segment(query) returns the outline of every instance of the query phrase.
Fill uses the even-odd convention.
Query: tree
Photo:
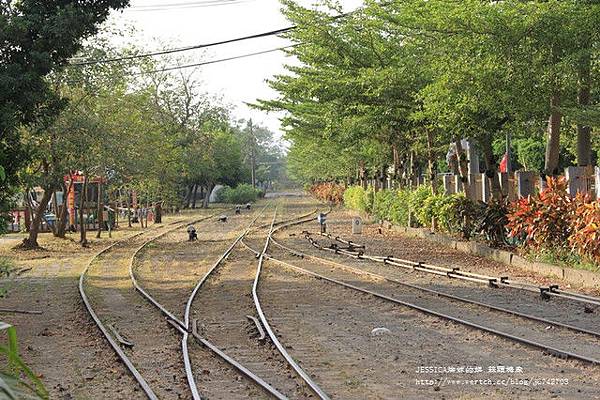
[[[45,76],[64,67],[66,61],[76,53],[81,46],[81,39],[93,35],[97,30],[98,24],[106,19],[110,10],[122,8],[129,4],[129,0],[101,0],[87,1],[84,6],[78,1],[50,0],[46,1],[24,0],[1,0],[0,5],[0,84],[0,163],[4,172],[4,179],[0,181],[0,213],[6,212],[16,187],[18,171],[26,164],[28,154],[21,145],[19,128],[40,119],[55,116],[66,104],[49,86]]]
[[[298,27],[286,35],[297,44],[288,51],[300,62],[287,67],[287,73],[274,78],[269,84],[279,93],[277,98],[257,102],[261,109],[285,112],[282,123],[291,142],[290,161],[300,172],[300,156],[309,159],[332,157],[330,151],[310,152],[322,144],[339,151],[351,149],[360,156],[356,163],[359,176],[381,177],[388,164],[393,163],[396,176],[408,176],[407,182],[426,163],[433,183],[436,159],[441,155],[441,148],[451,142],[460,147],[460,138],[470,138],[482,153],[494,198],[502,195],[497,174],[498,159],[492,145],[510,132],[519,132],[517,139],[539,137],[547,130],[545,173],[555,173],[561,164],[561,124],[578,123],[578,154],[582,165],[589,150],[588,127],[594,124],[595,113],[597,69],[592,61],[597,59],[597,43],[600,30],[600,5],[587,1],[525,1],[483,2],[476,0],[453,2],[441,0],[400,0],[395,1],[371,1],[353,13],[343,14],[334,3],[323,2],[315,9],[306,9],[291,1],[284,1],[286,15]],[[466,155],[461,155],[459,165],[465,191],[469,192]],[[322,171],[322,178],[331,179],[328,169]],[[315,178],[307,169],[304,176]]]

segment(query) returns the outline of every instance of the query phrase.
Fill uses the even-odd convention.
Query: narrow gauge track
[[[302,257],[344,269],[351,272],[358,274],[366,275],[379,280],[383,280],[391,283],[437,296],[470,304],[487,308],[492,310],[501,312],[550,325],[593,336],[600,337],[600,331],[598,331],[568,323],[550,319],[537,315],[523,312],[505,307],[471,299],[439,290],[428,288],[422,286],[401,281],[394,278],[356,268],[327,259],[303,253],[297,250],[284,245],[273,239],[273,243],[282,249]],[[327,250],[332,249],[320,245],[313,240],[311,243],[320,250]],[[364,259],[371,260],[374,258],[365,256],[355,257],[351,257],[359,260]],[[350,246],[357,246],[355,242],[340,240]],[[337,254],[346,254],[346,250],[343,253],[334,251]],[[409,265],[404,267],[413,270]],[[413,269],[419,271],[423,271],[420,269]],[[336,240],[339,240],[336,236]]]
[[[509,287],[539,294],[544,298],[555,297],[600,306],[600,298],[579,293],[560,289],[558,285],[552,285],[541,287],[527,282],[515,281],[506,276],[496,277],[462,271],[458,268],[449,268],[441,267],[421,262],[417,262],[406,260],[391,256],[386,256],[368,255],[364,253],[365,246],[343,239],[338,236],[333,237],[329,234],[319,234],[333,240],[345,244],[348,248],[340,248],[335,244],[328,247],[323,246],[313,239],[311,234],[307,232],[306,237],[312,245],[319,249],[333,252],[357,259],[364,259],[412,270],[457,279],[479,283],[486,284],[492,287]]]
[[[237,243],[246,235],[250,232],[252,226],[268,206],[268,203],[250,224],[234,241],[215,263],[195,287],[186,305],[184,316],[184,322],[179,319],[162,305],[140,286],[135,277],[132,263],[130,266],[130,276],[137,290],[153,305],[162,313],[167,317],[167,322],[183,335],[182,342],[182,350],[186,374],[191,391],[193,399],[201,399],[194,376],[192,365],[190,358],[188,341],[190,335],[200,344],[233,367],[267,393],[276,398],[283,399],[287,398],[262,379],[236,360],[227,354],[197,332],[196,327],[192,322],[190,318],[191,306],[199,290],[210,274],[218,268],[230,255]],[[297,217],[290,220],[297,220]]]
[[[429,304],[422,305],[414,303],[414,295],[403,295],[409,299],[401,299],[392,295],[381,293],[379,288],[375,290],[346,282],[339,278],[335,278],[303,268],[277,258],[270,254],[263,255],[274,262],[300,273],[308,275],[352,290],[361,292],[390,302],[408,307],[442,319],[448,320],[495,335],[523,344],[540,349],[550,354],[563,358],[570,358],[593,364],[600,364],[600,355],[598,355],[598,342],[592,337],[580,350],[596,353],[591,356],[572,351],[561,349],[543,342],[507,332],[490,326],[493,321],[487,321],[486,325],[468,320],[461,316],[451,315],[452,308],[441,312],[431,307],[436,305],[435,299]],[[270,240],[279,247],[295,255],[323,262],[324,259],[306,254],[302,252],[283,245],[272,238],[273,231],[270,236]],[[366,275],[363,271],[343,265],[345,269],[362,276]],[[392,283],[397,283],[376,274],[368,274],[372,278],[376,278],[380,281],[386,281]],[[504,328],[510,328],[515,323],[508,321]],[[294,223],[281,226],[281,229],[301,223]],[[546,327],[540,327],[537,333],[544,332]],[[257,249],[251,249],[256,254],[261,254]],[[327,259],[328,266],[334,264]],[[344,264],[334,263],[338,267]],[[571,336],[568,340],[574,340]]]
[[[165,234],[170,231],[177,229],[185,223],[181,220],[177,220],[158,228],[139,232],[114,243],[106,247],[92,257],[80,275],[78,288],[81,297],[88,313],[92,318],[94,322],[122,362],[127,368],[139,385],[149,399],[157,399],[156,395],[147,382],[120,346],[121,339],[113,332],[109,332],[109,330],[92,305],[90,300],[90,296],[86,293],[85,286],[86,277],[92,265],[95,261],[99,260],[101,256],[105,255],[119,246],[126,244],[146,233],[165,230]],[[157,238],[157,237],[146,239],[137,251],[147,243]],[[199,221],[206,218],[200,218],[195,221]]]
[[[250,296],[254,271],[256,267],[257,259],[241,252],[234,246],[225,261],[206,273],[201,282],[190,309],[190,320],[194,321],[196,316],[201,328],[202,336],[217,346],[223,348],[227,348],[228,355],[251,370],[256,375],[264,378],[275,391],[267,393],[279,399],[288,398],[304,399],[310,396],[310,391],[303,381],[290,373],[288,363],[270,345],[267,338],[262,340],[250,337],[247,328],[262,329],[261,323],[255,324],[247,316],[254,318],[255,307]],[[248,387],[245,382],[232,379],[226,372],[207,366],[213,364],[202,353],[195,351],[190,354],[191,364],[202,367],[204,371],[213,371],[204,375],[204,379],[198,383],[211,398],[263,398],[267,394],[262,391],[257,392],[255,387]],[[244,238],[251,233],[258,234],[265,224],[255,227],[249,226]]]

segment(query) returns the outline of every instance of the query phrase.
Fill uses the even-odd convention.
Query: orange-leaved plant
[[[523,240],[525,244],[534,248],[547,248],[566,247],[572,231],[572,220],[575,212],[576,204],[567,192],[567,183],[564,177],[555,178],[547,177],[547,187],[537,195],[522,198],[511,204],[508,219],[509,236],[515,238]]]
[[[329,202],[333,204],[341,204],[343,201],[343,197],[345,189],[342,185],[332,182],[326,182],[322,183],[318,183],[311,186],[310,191],[316,198],[320,200]]]
[[[572,225],[573,231],[569,239],[569,243],[572,249],[582,256],[600,265],[600,205],[597,201],[591,202],[589,197],[578,194],[575,200],[576,206],[572,220]]]

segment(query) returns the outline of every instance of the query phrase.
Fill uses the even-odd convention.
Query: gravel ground
[[[1,319],[14,325],[17,329],[22,356],[34,371],[39,374],[49,390],[51,399],[129,398],[136,398],[135,390],[128,389],[135,386],[133,379],[128,375],[88,315],[80,299],[77,287],[79,275],[94,254],[115,241],[140,231],[137,227],[113,232],[113,239],[95,239],[90,231],[90,248],[84,249],[73,239],[57,240],[46,234],[41,235],[40,243],[45,249],[33,251],[22,251],[6,247],[0,248],[0,254],[13,259],[16,266],[27,270],[22,274],[1,283],[9,291],[1,303],[3,308],[14,308],[43,311],[42,315],[0,313]],[[152,226],[146,234],[153,232]]]
[[[538,398],[595,399],[600,379],[598,368],[576,361],[563,360],[513,342],[298,273],[267,260],[258,292],[265,312],[283,345],[308,373],[334,399],[423,399]],[[91,249],[81,249],[74,240],[56,240],[44,234],[41,242],[47,250],[22,252],[11,249],[12,242],[0,242],[0,255],[12,258],[19,271],[0,283],[7,292],[0,307],[43,311],[41,315],[0,313],[2,320],[17,326],[23,357],[45,381],[53,399],[136,399],[144,396],[86,313],[77,290],[77,279],[93,254],[106,246],[139,230],[135,228],[116,231],[113,239],[92,240]],[[133,289],[128,274],[128,259],[140,244],[168,228],[166,224],[152,228],[136,239],[122,243],[93,263],[86,285],[101,317],[135,345],[128,353],[160,398],[190,398],[181,360],[180,335],[168,327],[162,316]],[[291,398],[314,398],[269,343],[260,344],[250,331],[252,326],[245,316],[254,312],[250,291],[257,261],[240,245],[200,292],[193,306],[194,317],[199,319],[202,334],[246,364]],[[139,283],[179,318],[192,288],[256,214],[258,207],[230,217],[226,224],[213,220],[198,224],[199,242],[187,242],[185,228],[178,229],[155,241],[138,254],[134,267]],[[600,331],[600,309],[562,300],[542,301],[539,296],[512,289],[489,289],[484,286],[437,277],[372,262],[354,260],[314,249],[301,234],[302,229],[317,230],[316,222],[278,232],[277,239],[302,251],[414,284]],[[476,307],[443,299],[319,263],[293,257],[272,245],[270,251],[288,262],[398,298],[524,335],[534,335],[547,343],[600,357],[598,339]],[[505,275],[535,283],[551,283],[547,278],[444,247],[426,240],[404,237],[386,229],[380,235],[376,225],[366,225],[362,236],[350,236],[350,212],[335,209],[327,218],[330,232],[365,244],[368,253],[384,254],[492,275]],[[192,362],[200,391],[212,399],[265,398],[265,393],[207,350],[190,341]],[[279,220],[327,208],[304,196],[274,201],[280,204]],[[273,211],[266,211],[256,225],[264,225],[246,240],[251,247],[261,248]],[[468,372],[418,371],[419,367],[466,368]],[[523,372],[492,372],[488,367],[522,368]],[[476,380],[520,379],[490,386]],[[546,380],[545,384],[524,386],[522,379]],[[384,326],[390,332],[373,336],[371,330]]]
[[[416,313],[425,322],[431,321],[417,328],[427,337],[433,329],[439,334],[438,325],[454,328],[446,334],[456,343],[455,337],[466,339],[473,347],[473,336],[482,338],[481,348],[475,349],[480,359],[461,355],[460,347],[446,346],[448,339],[428,340],[429,343],[437,343],[432,351],[423,348],[430,361],[422,365],[452,366],[469,361],[474,365],[519,365],[523,367],[528,377],[551,378],[569,378],[569,385],[522,388],[515,387],[491,392],[480,386],[451,388],[442,387],[436,395],[440,398],[479,398],[479,396],[540,398],[545,396],[565,398],[596,398],[594,386],[598,384],[599,375],[597,368],[575,361],[565,361],[545,355],[538,351],[468,328]],[[308,224],[281,232],[276,236],[285,244],[309,254],[313,254],[404,281],[431,287],[495,303],[499,301],[505,306],[525,305],[528,312],[542,312],[546,318],[555,318],[589,327],[597,327],[597,313],[586,314],[580,306],[561,301],[544,302],[535,296],[528,295],[515,299],[514,291],[493,291],[493,297],[489,296],[490,290],[471,284],[464,284],[442,278],[409,273],[402,269],[366,261],[358,261],[318,250],[311,246],[301,233],[305,228],[315,229]],[[370,279],[319,263],[300,260],[274,248],[272,252],[292,263],[315,271],[399,298],[460,316],[522,334],[534,334],[552,344],[598,355],[597,339],[586,335],[575,334],[559,329],[548,329],[544,324],[524,322],[518,318],[505,316],[488,310],[461,306],[410,290]],[[484,260],[446,249],[428,249],[429,243],[421,241],[421,248],[417,249],[413,240],[402,237],[384,237],[372,234],[374,230],[358,238],[352,237],[354,241],[367,244],[367,252],[393,255],[408,259],[429,261],[433,258],[445,261],[444,265],[453,265],[476,272],[488,273],[489,267]],[[341,235],[344,225],[351,226],[347,213],[335,212],[330,215],[328,222],[330,232]],[[441,378],[463,378],[470,379],[474,376],[440,374],[434,375],[407,376],[408,381],[432,377]],[[408,361],[414,362],[414,355],[406,354],[406,348],[400,347],[395,354]],[[413,395],[429,398],[426,388],[421,387]],[[490,354],[489,347],[504,349],[503,354]],[[413,363],[410,369],[404,365],[401,370],[414,372],[417,368]],[[396,398],[391,389],[384,398]],[[441,346],[449,353],[451,362],[443,361],[448,358]],[[503,357],[511,359],[511,363],[502,364]],[[478,374],[477,379],[491,376]],[[472,265],[486,265],[480,269]],[[366,299],[370,296],[358,294]]]

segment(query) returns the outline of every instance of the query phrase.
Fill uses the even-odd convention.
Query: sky
[[[290,22],[280,12],[281,6],[278,0],[132,0],[129,8],[119,12],[113,12],[110,20],[118,27],[135,27],[134,37],[128,38],[129,42],[138,43],[149,52],[167,47],[180,47],[218,41],[270,31],[290,26]],[[277,114],[250,109],[244,104],[254,102],[257,98],[268,99],[275,98],[278,94],[267,85],[266,80],[274,76],[285,72],[284,64],[297,62],[280,51],[198,67],[197,78],[202,81],[202,89],[209,93],[222,96],[224,103],[232,105],[232,113],[235,118],[252,118],[253,122],[267,127],[281,137],[281,129]],[[217,46],[202,50],[185,51],[186,63],[195,63],[277,48],[291,44],[287,40],[273,36]],[[354,9],[361,4],[361,0],[341,0],[345,11]],[[300,2],[307,6],[312,2]]]

